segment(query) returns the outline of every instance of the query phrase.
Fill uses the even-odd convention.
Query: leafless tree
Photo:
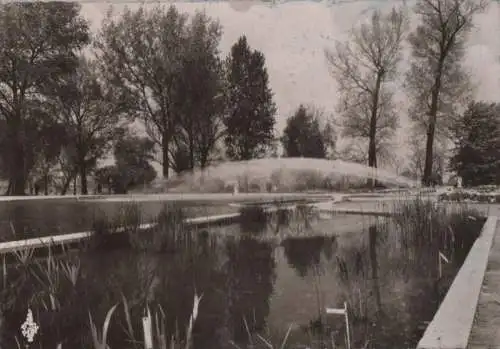
[[[424,173],[422,179],[423,184],[430,184],[434,157],[433,152],[435,137],[438,132],[446,134],[446,129],[452,121],[458,107],[467,102],[471,89],[469,77],[462,67],[461,62],[464,55],[464,47],[468,34],[473,26],[474,15],[484,10],[487,4],[487,0],[418,0],[415,11],[420,18],[420,23],[413,33],[409,34],[409,40],[412,50],[412,62],[406,77],[405,85],[412,103],[409,112],[411,119],[421,128],[425,130],[426,140]]]
[[[373,13],[370,22],[362,24],[351,31],[348,41],[342,43],[338,42],[333,51],[326,50],[327,60],[334,76],[338,80],[340,97],[339,110],[342,116],[343,135],[351,138],[368,140],[368,166],[377,168],[377,144],[391,138],[398,125],[398,119],[393,101],[393,94],[388,83],[395,80],[401,56],[401,51],[407,28],[407,18],[403,9],[393,8],[390,13],[384,14],[379,11]]]

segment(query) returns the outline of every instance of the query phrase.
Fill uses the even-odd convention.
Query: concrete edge
[[[224,200],[228,199],[241,197],[250,199],[254,198],[258,199],[262,197],[269,198],[279,198],[284,197],[288,198],[303,197],[310,197],[327,198],[331,196],[341,194],[336,192],[328,193],[240,193],[236,195],[230,193],[186,193],[178,192],[176,193],[153,193],[115,194],[98,194],[76,195],[44,195],[32,196],[28,195],[22,196],[4,196],[0,195],[0,202],[21,201],[58,200],[64,201],[65,200],[101,202],[111,201],[112,202],[124,202],[166,200],[183,200],[181,199],[191,200],[195,199],[209,201],[214,200],[215,197],[220,197]]]
[[[475,242],[470,251],[464,263],[458,272],[444,299],[420,340],[416,349],[465,349],[467,346],[486,269],[489,257],[490,250],[494,239],[498,218],[495,216],[489,216],[482,229],[481,234]]]
[[[331,214],[332,216],[337,214],[360,215],[371,216],[375,216],[388,217],[393,215],[394,213],[388,211],[376,210],[372,210],[350,209],[321,209],[318,211],[322,214]]]
[[[84,232],[79,232],[67,234],[34,238],[23,240],[11,241],[0,243],[0,254],[15,252],[27,248],[33,249],[47,247],[54,245],[60,245],[78,242],[91,237],[94,233],[91,231]],[[227,214],[210,216],[204,216],[186,219],[185,223],[189,225],[194,225],[194,226],[206,224],[222,222],[240,217],[240,213]],[[148,223],[139,225],[139,230],[143,230],[154,227],[157,223]],[[125,228],[121,227],[116,230],[116,233],[124,232]]]

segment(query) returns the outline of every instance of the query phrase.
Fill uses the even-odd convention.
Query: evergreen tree
[[[224,121],[226,128],[225,144],[228,157],[235,160],[248,160],[254,158],[262,157],[273,144],[276,107],[273,101],[273,94],[268,85],[268,74],[265,65],[265,59],[262,53],[249,47],[246,37],[242,36],[233,46],[227,62],[227,101],[228,105],[227,115]]]
[[[455,153],[450,162],[450,168],[455,171],[462,178],[465,185],[500,184],[500,104],[496,103],[472,102],[454,128],[455,140]]]
[[[283,132],[283,136],[281,139],[284,151],[284,156],[289,157],[299,157],[322,158],[327,158],[327,143],[325,139],[317,116],[303,105],[300,105],[294,114],[287,120],[287,124]]]

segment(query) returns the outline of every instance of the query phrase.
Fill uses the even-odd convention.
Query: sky
[[[309,104],[333,114],[337,99],[336,84],[330,73],[324,54],[325,49],[334,47],[335,40],[344,40],[348,31],[355,25],[366,19],[374,8],[386,10],[403,3],[396,1],[352,1],[346,0],[337,2],[293,1],[272,5],[265,3],[235,0],[220,2],[172,2],[184,13],[192,14],[197,10],[205,10],[208,15],[219,20],[223,28],[223,33],[220,45],[221,53],[226,56],[232,45],[241,35],[245,34],[251,47],[263,52],[265,56],[270,82],[278,109],[276,131],[281,132],[285,126],[286,120],[301,103]],[[500,77],[500,8],[499,3],[493,0],[487,11],[476,16],[476,26],[470,34],[465,64],[476,86],[476,99],[499,101]],[[136,3],[115,1],[111,2],[82,2],[82,15],[90,22],[91,28],[95,33],[98,29],[111,3],[118,14],[126,5],[133,10],[143,4],[154,6],[160,4],[171,4],[164,2],[154,2]],[[400,87],[397,94],[398,106],[403,129],[398,133],[396,141],[399,146],[394,148],[400,153],[404,152],[404,142],[407,137],[407,103]],[[400,70],[404,71],[408,66],[407,60],[403,60]],[[413,14],[411,23],[417,23]],[[408,0],[407,4],[411,6],[413,2]],[[408,49],[403,53],[408,56]]]

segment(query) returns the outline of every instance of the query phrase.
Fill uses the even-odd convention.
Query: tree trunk
[[[424,172],[422,180],[422,184],[426,186],[430,185],[432,177],[433,157],[433,148],[437,118],[438,107],[440,90],[441,90],[441,78],[442,64],[440,64],[439,67],[434,84],[431,97],[431,104],[429,112],[429,125],[427,130],[426,151],[426,156],[425,161]]]
[[[10,195],[15,196],[24,196],[25,194],[26,179],[25,158],[25,151],[24,146],[18,135],[14,141],[13,154],[15,154],[13,157],[12,164],[13,166],[10,174],[11,188]]]
[[[206,150],[205,147],[202,147],[199,152],[200,152],[200,168],[203,169],[207,167],[208,161],[208,155],[209,151]]]
[[[162,172],[164,178],[167,179],[169,176],[169,138],[164,133],[162,136],[162,161],[163,159],[162,166]]]
[[[80,174],[81,194],[83,195],[87,195],[88,193],[88,187],[87,176],[85,160],[81,160],[80,168]]]
[[[75,175],[73,179],[73,195],[76,196],[77,194],[77,175]]]
[[[63,185],[63,189],[62,187],[61,194],[62,196],[66,195],[66,194],[73,179],[75,175],[75,174],[73,171],[65,180],[64,184]]]
[[[377,167],[376,160],[376,141],[377,121],[379,101],[380,92],[382,81],[384,74],[383,70],[377,73],[377,78],[372,102],[370,120],[369,139],[368,162],[369,167],[375,168]],[[376,179],[372,177],[369,180],[369,187],[374,188],[376,183]]]
[[[47,196],[48,196],[48,175],[46,172],[44,175],[44,195]]]
[[[190,170],[193,171],[195,167],[195,147],[193,137],[191,136],[189,140],[189,147],[190,165]]]
[[[431,184],[433,161],[433,148],[435,132],[435,127],[436,117],[431,116],[431,121],[428,128],[427,132],[426,145],[426,155],[423,175],[422,182],[423,185],[428,186]]]
[[[7,196],[11,195],[10,194],[11,188],[12,187],[12,183],[10,179],[9,178],[8,186],[6,191],[4,195]]]

